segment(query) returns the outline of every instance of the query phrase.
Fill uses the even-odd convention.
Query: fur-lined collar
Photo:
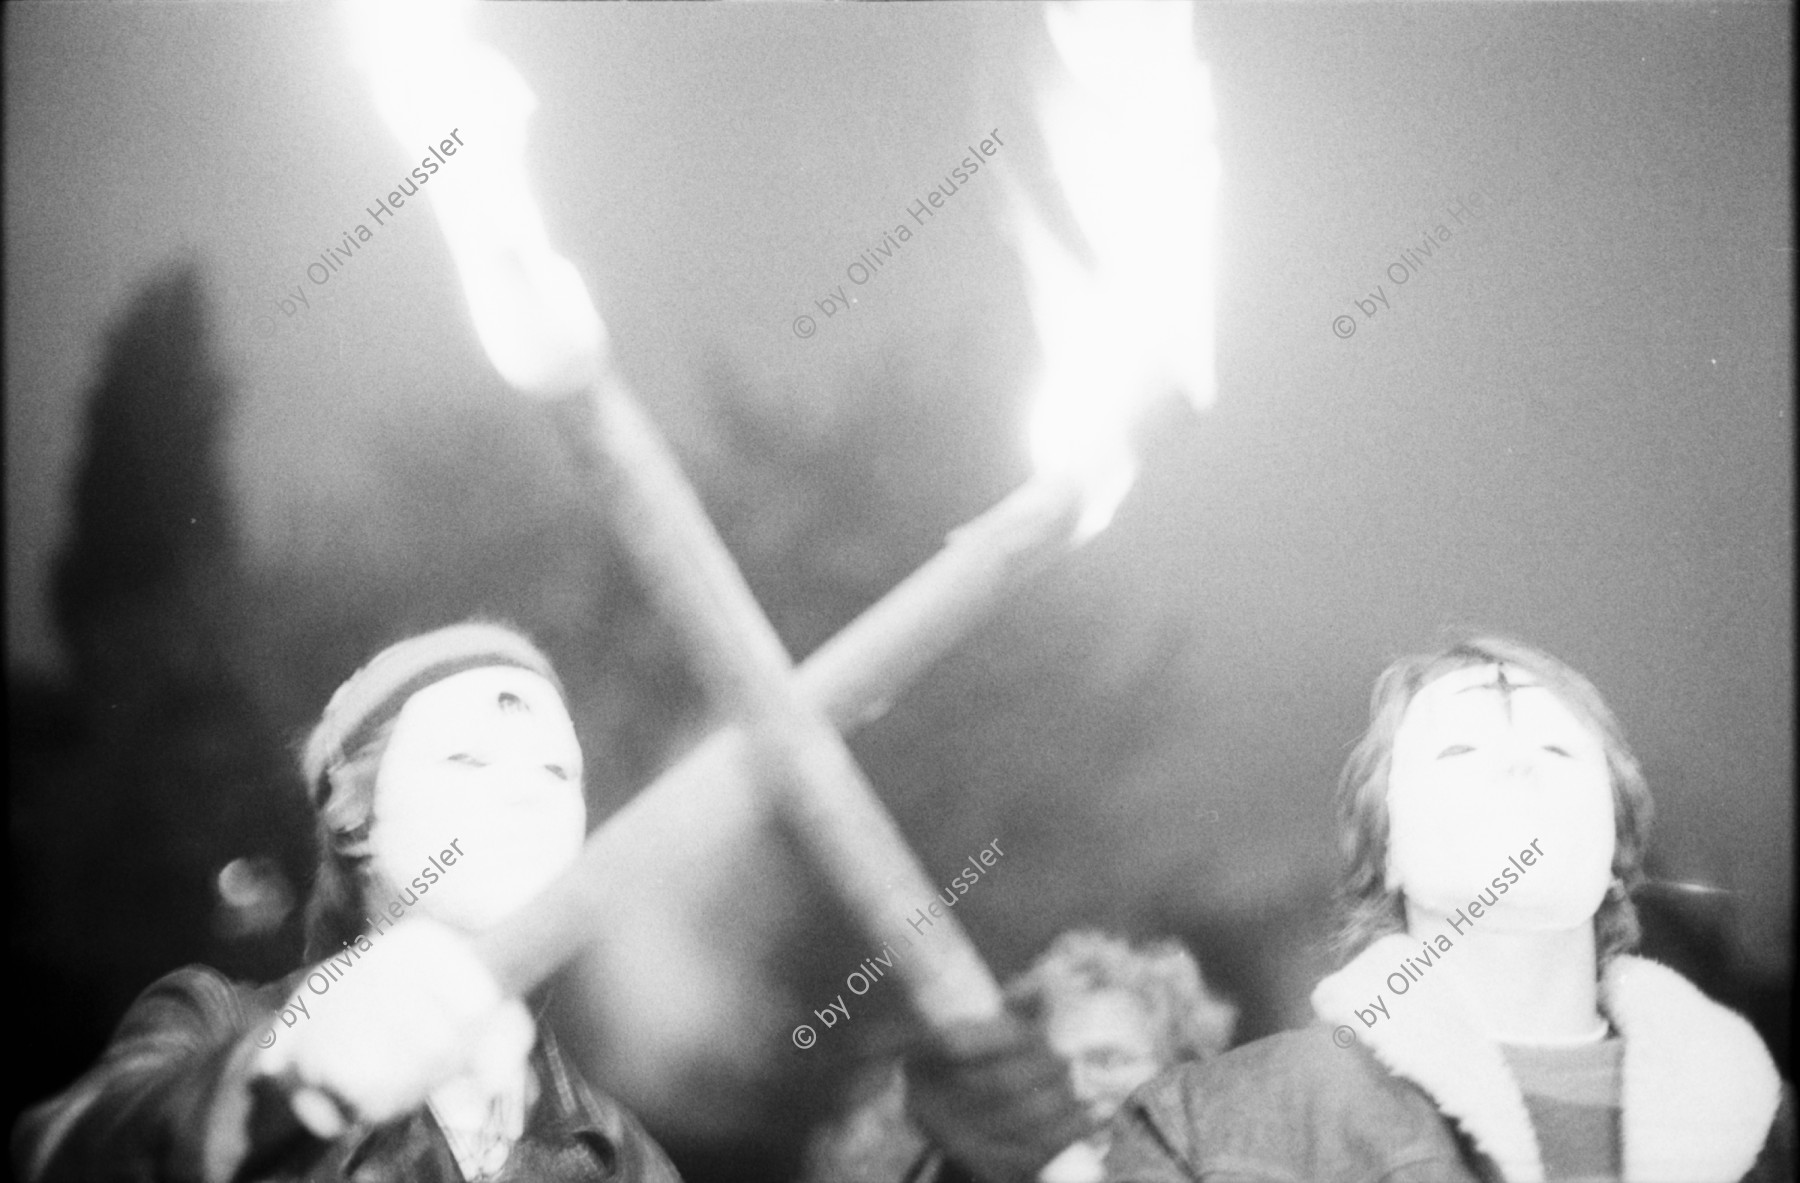
[[[1781,1079],[1759,1036],[1741,1016],[1713,1002],[1674,970],[1644,958],[1620,955],[1611,960],[1600,984],[1600,1007],[1622,1037],[1622,1177],[1628,1183],[1735,1183],[1751,1169],[1760,1153],[1780,1101]],[[1521,1089],[1497,1045],[1480,1032],[1469,1003],[1450,977],[1435,975],[1397,1000],[1385,988],[1385,977],[1420,950],[1412,939],[1392,934],[1377,941],[1343,969],[1323,980],[1311,995],[1315,1011],[1324,1021],[1349,1026],[1384,1066],[1423,1089],[1496,1165],[1509,1183],[1543,1183],[1546,1172]],[[1366,1008],[1384,990],[1392,1015],[1367,1025],[1353,1014]]]

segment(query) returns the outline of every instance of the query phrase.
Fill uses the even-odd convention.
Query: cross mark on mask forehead
[[[1518,682],[1510,681],[1507,676],[1507,670],[1504,663],[1497,663],[1495,680],[1465,687],[1459,693],[1494,690],[1499,691],[1507,722],[1512,723],[1512,694],[1524,689],[1538,688],[1538,684],[1530,681]]]

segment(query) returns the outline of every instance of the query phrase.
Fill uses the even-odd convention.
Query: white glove
[[[520,1001],[506,998],[467,940],[445,925],[423,918],[410,918],[382,935],[369,937],[370,949],[356,956],[346,953],[303,979],[294,1005],[304,1004],[305,1015],[278,1033],[257,1059],[256,1071],[292,1082],[295,1113],[317,1135],[331,1139],[341,1133],[348,1120],[379,1123],[421,1105],[433,1089],[464,1073],[497,1087],[521,1074],[536,1033],[529,1015]]]
[[[1073,1143],[1041,1170],[1037,1177],[1039,1183],[1101,1183],[1105,1176],[1104,1160],[1106,1151],[1103,1142],[1083,1140]]]

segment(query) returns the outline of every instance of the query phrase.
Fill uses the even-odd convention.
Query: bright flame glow
[[[1082,482],[1086,495],[1082,534],[1103,529],[1136,476],[1128,431],[1147,403],[1174,387],[1203,409],[1215,398],[1212,284],[1220,166],[1212,138],[1214,117],[1206,68],[1194,52],[1192,4],[1159,0],[1095,0],[1089,3],[1052,3],[1045,12],[1049,33],[1067,71],[1066,83],[1041,101],[1040,118],[1054,171],[1095,264],[1091,268],[1070,253],[1026,202],[1020,200],[1017,224],[1046,365],[1031,424],[1031,452],[1040,472],[1065,473]]]
[[[539,398],[556,398],[586,388],[598,375],[606,340],[604,327],[575,266],[553,250],[525,177],[526,122],[537,101],[517,71],[498,53],[472,39],[466,28],[469,0],[350,0],[343,6],[359,65],[369,75],[379,111],[412,160],[426,156],[456,129],[463,144],[422,185],[446,235],[484,350],[501,376],[516,389]]]

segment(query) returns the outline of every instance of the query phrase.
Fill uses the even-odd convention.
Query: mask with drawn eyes
[[[518,910],[579,855],[586,827],[582,756],[571,719],[556,687],[540,675],[520,668],[497,666],[464,671],[420,689],[401,708],[377,772],[370,843],[375,883],[368,904],[371,914],[397,899],[407,915],[423,914],[468,932],[480,932]]]
[[[1398,886],[1412,905],[1448,915],[1475,899],[1498,901],[1480,922],[1487,929],[1548,930],[1573,928],[1594,916],[1610,882],[1615,839],[1612,782],[1600,736],[1534,675],[1516,666],[1486,665],[1455,670],[1425,684],[1409,703],[1394,740],[1387,799],[1390,821],[1387,872],[1389,886]],[[1537,860],[1523,870],[1508,860],[1536,842]]]

